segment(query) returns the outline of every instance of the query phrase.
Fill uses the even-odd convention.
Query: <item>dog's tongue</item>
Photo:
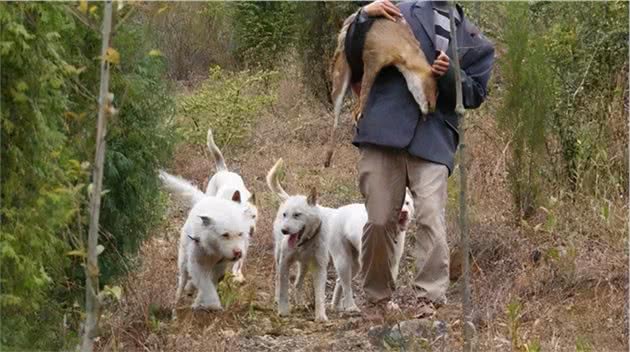
[[[288,243],[290,248],[295,248],[298,240],[298,233],[289,235]]]

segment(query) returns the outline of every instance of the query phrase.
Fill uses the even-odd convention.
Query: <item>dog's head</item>
[[[289,247],[293,249],[308,240],[312,235],[321,225],[321,217],[319,209],[317,205],[317,195],[316,190],[314,187],[308,196],[291,196],[285,200],[279,208],[274,225],[275,231],[279,231],[287,241]]]
[[[412,196],[408,188],[405,193],[405,198],[401,210],[399,214],[398,224],[404,232],[408,227],[415,214],[415,208]]]
[[[251,238],[254,235],[258,216],[258,212],[256,204],[256,197],[255,193],[251,193],[246,190],[231,189],[227,188],[217,195],[220,198],[231,200],[236,203],[243,206],[245,210],[245,217],[250,226],[249,235]]]
[[[213,199],[205,201],[190,220],[192,223],[190,238],[203,248],[207,253],[211,253],[217,255],[226,260],[235,261],[241,258],[246,250],[249,243],[249,235],[251,219],[247,213],[247,208],[234,202],[213,197],[208,197]]]

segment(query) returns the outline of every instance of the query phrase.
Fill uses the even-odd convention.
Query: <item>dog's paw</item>
[[[223,309],[220,304],[193,304],[192,306],[192,310],[195,311],[211,312],[212,311],[223,311]]]
[[[321,314],[315,317],[315,319],[316,322],[324,322],[328,321],[328,316],[327,318],[326,314]]]
[[[359,308],[355,305],[348,307],[344,309],[344,312],[349,313],[359,313],[361,312]]]
[[[287,307],[279,307],[278,310],[278,315],[284,317],[288,316],[290,312],[289,308]]]

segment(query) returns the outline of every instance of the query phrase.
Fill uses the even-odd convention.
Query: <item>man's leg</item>
[[[361,155],[359,163],[359,187],[364,197],[369,220],[365,225],[362,239],[360,276],[363,281],[363,288],[369,301],[373,303],[390,299],[395,287],[392,273],[394,262],[394,244],[397,220],[404,198],[407,178],[406,171],[406,154],[400,151],[371,146],[361,147]]]
[[[442,304],[446,302],[446,293],[449,283],[449,254],[446,233],[446,226],[444,216],[444,211],[447,200],[447,186],[448,170],[446,166],[434,163],[409,155],[407,161],[409,184],[415,201],[417,228],[415,249],[416,271],[414,286],[418,292],[418,296],[426,298],[437,304]]]

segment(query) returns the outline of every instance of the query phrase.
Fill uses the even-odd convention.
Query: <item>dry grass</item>
[[[269,113],[261,115],[248,143],[237,150],[224,150],[229,167],[240,171],[249,187],[258,194],[260,219],[244,271],[248,283],[223,289],[222,294],[237,298],[222,314],[191,314],[185,307],[176,323],[170,320],[175,285],[178,231],[187,212],[176,203],[165,216],[164,224],[141,249],[139,266],[123,280],[124,298],[104,320],[104,335],[99,342],[101,350],[184,351],[257,351],[332,350],[361,351],[378,350],[367,339],[366,332],[369,326],[358,318],[343,317],[331,312],[328,324],[315,324],[311,307],[294,307],[292,318],[281,319],[276,316],[272,300],[273,278],[271,225],[278,202],[265,186],[264,177],[277,158],[284,158],[287,172],[284,182],[289,193],[304,193],[312,186],[319,187],[322,204],[333,207],[362,200],[357,189],[356,165],[359,152],[349,144],[352,133],[348,117],[340,126],[343,142],[336,151],[333,168],[323,169],[322,164],[331,119],[325,109],[309,99],[301,86],[288,79],[281,82],[278,102]],[[540,341],[543,351],[574,351],[577,344],[595,351],[628,350],[623,310],[627,289],[627,252],[619,249],[624,245],[626,207],[620,202],[614,203],[607,221],[598,218],[597,211],[586,199],[576,200],[559,199],[555,205],[540,211],[527,223],[517,227],[513,220],[510,199],[505,180],[505,144],[497,133],[492,116],[494,106],[490,103],[477,113],[469,114],[468,144],[471,156],[469,194],[473,264],[473,296],[480,351],[510,351],[513,336],[521,343]],[[170,169],[204,187],[213,168],[202,145],[182,145]],[[438,313],[449,325],[448,351],[461,348],[461,312],[459,300],[459,284],[456,280],[449,291],[449,303]],[[459,236],[456,224],[458,178],[451,176],[448,213],[449,243],[456,248]],[[409,253],[403,263],[397,299],[404,304],[412,277],[413,263]],[[510,302],[519,302],[520,315],[510,321],[506,312]],[[331,294],[333,276],[331,270],[327,295]],[[515,319],[519,329],[509,333]],[[553,215],[553,226],[544,226]]]

